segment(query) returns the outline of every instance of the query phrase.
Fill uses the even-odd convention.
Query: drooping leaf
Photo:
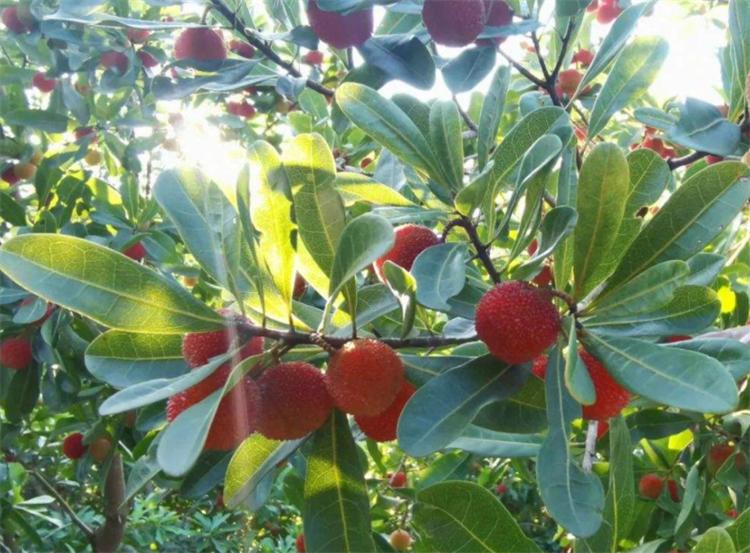
[[[447,312],[451,307],[446,301],[458,294],[463,289],[466,278],[466,261],[468,254],[466,243],[446,243],[436,245],[426,249],[419,254],[413,264],[411,272],[417,282],[416,297],[419,303],[430,308]]]
[[[463,180],[464,151],[461,130],[461,120],[456,104],[449,101],[438,101],[433,104],[430,111],[430,131],[429,135],[432,148],[446,178],[445,183],[450,189],[457,191],[461,189]]]
[[[448,88],[455,94],[471,90],[488,75],[495,65],[496,55],[495,47],[479,47],[465,50],[455,58],[446,64],[442,69],[443,77]]]
[[[361,45],[358,49],[367,63],[383,71],[392,79],[398,79],[417,88],[425,90],[430,89],[435,83],[435,64],[432,57],[423,42],[415,36],[390,34],[385,36],[374,36]]]

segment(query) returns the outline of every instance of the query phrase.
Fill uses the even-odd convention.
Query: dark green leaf
[[[458,56],[445,65],[442,69],[443,77],[447,86],[454,94],[471,90],[488,75],[495,65],[496,53],[494,47],[480,47],[465,50]]]
[[[390,34],[385,36],[376,36],[371,38],[358,48],[367,63],[382,70],[393,79],[398,79],[417,88],[426,90],[432,87],[435,81],[435,63],[425,45],[415,36]]]

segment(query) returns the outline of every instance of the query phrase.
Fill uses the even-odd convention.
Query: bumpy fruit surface
[[[507,493],[508,489],[506,485],[502,483],[501,483],[496,486],[495,490],[498,495],[503,495]]]
[[[436,43],[448,46],[457,47],[468,45],[475,40],[484,27],[486,16],[484,0],[425,0],[422,12],[423,21],[431,37]]]
[[[489,27],[500,27],[508,25],[512,22],[514,13],[513,10],[505,0],[484,0],[486,17],[485,25]],[[480,39],[476,41],[477,45],[482,46],[488,46],[494,44],[498,45],[504,42],[507,37],[498,36],[490,39]]]
[[[531,370],[532,374],[538,378],[544,380],[546,376],[546,372],[548,363],[548,355],[540,355],[533,360],[533,364]]]
[[[55,79],[48,79],[44,72],[37,72],[32,79],[32,85],[40,91],[44,93],[48,93],[54,90],[57,82]]]
[[[306,551],[304,538],[304,534],[300,533],[297,537],[295,541],[295,543],[296,549],[298,553],[305,553]]]
[[[220,33],[209,28],[191,28],[185,30],[180,34],[175,43],[175,59],[180,60],[190,59],[201,61],[216,61],[226,59],[226,48],[222,37]]]
[[[595,358],[582,348],[579,353],[586,366],[595,388],[596,398],[594,404],[583,406],[583,417],[588,420],[596,420],[603,421],[618,415],[630,400],[630,393],[616,382],[610,375],[600,361]]]
[[[92,441],[89,447],[91,457],[95,462],[100,463],[104,461],[108,456],[112,448],[112,442],[110,438],[106,437],[101,437]]]
[[[404,379],[404,366],[396,352],[386,344],[374,339],[360,339],[348,342],[331,356],[325,378],[328,389],[337,407],[346,412],[358,416],[373,416],[384,412],[394,401]]]
[[[344,49],[360,45],[369,39],[372,34],[374,24],[372,8],[362,9],[345,15],[340,13],[321,10],[315,0],[308,0],[307,9],[308,20],[314,32],[320,40],[335,48]]]
[[[79,432],[69,434],[63,441],[62,448],[63,455],[72,460],[76,460],[82,457],[85,453],[87,449],[87,446],[83,444],[84,435]]]
[[[249,377],[243,377],[221,400],[210,428],[204,446],[205,450],[227,451],[235,448],[248,436],[256,431],[261,402],[258,385]],[[228,364],[221,366],[208,377],[194,386],[171,397],[167,405],[167,418],[170,422],[185,410],[199,402],[223,386],[228,378],[231,370]]]
[[[262,407],[258,425],[258,429],[266,438],[283,440],[298,439],[322,426],[329,416],[333,408],[333,402],[326,387],[323,374],[313,366],[304,362],[286,362],[278,365],[266,371],[258,381],[262,398]]]
[[[106,68],[115,70],[120,74],[124,74],[127,70],[129,61],[126,55],[121,52],[114,51],[110,51],[102,54],[100,58],[100,64]]]
[[[303,277],[299,273],[295,277],[293,289],[293,296],[296,300],[300,298],[307,292],[307,283]]]
[[[407,484],[407,477],[406,473],[402,471],[398,471],[390,476],[389,483],[390,487],[395,488],[404,488]]]
[[[498,285],[483,296],[476,309],[475,326],[480,339],[485,343],[493,356],[509,364],[518,364],[532,361],[551,345],[557,337],[560,330],[560,317],[548,291],[537,288],[524,281],[510,281]]]
[[[401,552],[406,551],[411,547],[412,539],[411,535],[406,531],[402,529],[399,529],[390,534],[389,539],[390,546],[397,551]]]
[[[394,244],[390,251],[376,261],[374,267],[377,275],[381,280],[385,280],[383,272],[383,266],[386,261],[390,261],[403,268],[407,271],[411,269],[416,258],[421,252],[430,247],[438,244],[440,241],[437,235],[430,229],[420,225],[408,224],[397,227],[394,231]]]
[[[242,41],[236,40],[231,40],[229,43],[229,50],[234,53],[242,57],[249,59],[254,57],[255,53],[255,48],[248,43]]]
[[[406,404],[416,390],[413,385],[404,379],[403,383],[393,402],[382,413],[372,416],[356,416],[355,419],[359,427],[368,438],[380,442],[385,442],[395,440],[397,436],[397,426],[399,418]]]
[[[664,485],[663,479],[656,474],[650,473],[643,476],[640,478],[638,486],[639,492],[641,496],[647,499],[655,500],[661,495]]]
[[[27,339],[19,336],[3,339],[0,343],[0,366],[16,370],[24,370],[32,363],[33,359],[31,342]]]
[[[581,49],[575,53],[572,59],[572,63],[576,63],[580,64],[583,68],[589,67],[592,62],[594,58],[594,53],[587,49]]]
[[[230,328],[210,332],[194,333],[187,333],[183,339],[182,346],[183,356],[190,367],[195,368],[206,364],[212,358],[227,352],[235,336],[232,326],[243,322],[242,316],[228,309],[223,309],[218,312],[226,319]],[[263,346],[263,337],[254,337],[241,348],[234,362],[237,363],[246,358],[261,353]]]

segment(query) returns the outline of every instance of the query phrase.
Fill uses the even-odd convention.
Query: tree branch
[[[680,167],[692,164],[692,163],[710,155],[706,152],[697,151],[693,153],[679,158],[671,158],[667,160],[667,163],[671,171]]]
[[[555,89],[559,74],[561,70],[575,27],[575,19],[572,17],[568,24],[565,35],[563,36],[561,44],[561,49],[557,60],[552,72],[547,80],[547,84],[546,88],[550,95],[554,104],[557,105],[563,105]]]
[[[125,501],[125,482],[123,464],[121,456],[115,452],[107,474],[104,491],[104,510],[105,522],[95,531],[92,541],[93,550],[97,553],[110,553],[117,550],[124,537],[128,507]]]
[[[547,89],[547,83],[543,80],[537,77],[524,67],[518,62],[512,58],[507,54],[500,48],[498,48],[499,53],[517,70],[526,78],[530,81],[537,86],[542,88]]]
[[[546,81],[549,81],[550,77],[550,74],[547,68],[546,63],[543,56],[542,56],[540,43],[537,34],[535,30],[531,32],[531,37],[532,41],[540,67]]]
[[[302,76],[301,72],[295,68],[293,64],[284,60],[277,54],[273,50],[270,45],[261,39],[254,33],[249,30],[238,18],[236,14],[229,9],[221,0],[211,0],[211,4],[232,26],[239,33],[253,46],[264,54],[269,60],[283,68],[291,75],[298,78]],[[305,84],[309,88],[326,96],[333,97],[334,91],[311,79],[307,79]]]
[[[475,122],[471,118],[467,112],[461,107],[455,95],[454,94],[453,100],[462,118],[469,129],[475,133],[478,133],[478,128]]]
[[[31,475],[37,479],[42,486],[49,494],[53,496],[62,509],[69,517],[74,524],[79,527],[89,541],[91,541],[94,537],[94,531],[84,522],[79,518],[75,512],[53,485],[49,482],[38,472],[34,469],[30,469],[27,467]]]
[[[502,280],[489,255],[489,249],[487,245],[483,244],[478,235],[475,225],[466,217],[462,216],[449,222],[444,231],[443,237],[447,236],[447,232],[452,228],[458,226],[462,227],[467,233],[476,251],[477,258],[481,261],[494,283],[500,283]]]

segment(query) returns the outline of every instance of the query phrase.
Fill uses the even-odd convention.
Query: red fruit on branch
[[[425,0],[422,11],[422,17],[426,28],[432,39],[439,44],[455,47],[465,46],[473,42],[481,32],[485,24],[486,18],[485,0]]]
[[[87,446],[83,444],[84,435],[79,432],[74,432],[64,438],[62,446],[62,453],[68,458],[72,460],[76,460],[82,457],[87,452]]]
[[[124,53],[115,51],[109,51],[103,53],[100,58],[100,64],[105,68],[114,70],[121,75],[127,71],[129,63],[128,57]]]
[[[90,454],[93,461],[97,463],[101,463],[105,461],[109,455],[113,447],[111,439],[108,437],[103,436],[92,441],[89,446]]]
[[[664,485],[663,479],[659,476],[652,473],[643,475],[639,481],[638,487],[640,495],[646,499],[655,500],[661,495]]]
[[[589,67],[593,60],[595,56],[590,50],[586,49],[581,49],[575,53],[571,62],[580,64],[581,66],[585,68]]]
[[[415,392],[416,388],[410,383],[404,379],[403,383],[394,400],[382,413],[372,416],[355,416],[355,420],[359,427],[368,438],[380,442],[385,442],[395,440],[397,436],[397,425],[401,414],[407,402]]]
[[[142,242],[137,242],[123,251],[124,255],[136,261],[141,261],[145,257],[146,253],[145,247],[143,246]]]
[[[227,54],[224,42],[221,33],[210,28],[200,27],[202,28],[190,28],[185,30],[180,34],[175,42],[174,56],[178,60],[217,61],[226,59]]]
[[[158,65],[159,63],[157,59],[153,55],[148,52],[144,50],[139,50],[136,54],[139,59],[141,63],[145,68],[149,69]]]
[[[667,483],[667,487],[671,500],[676,503],[680,501],[679,490],[676,480],[672,479],[668,479],[666,483]]]
[[[249,43],[237,40],[231,40],[229,43],[229,50],[234,53],[242,57],[249,59],[253,58],[255,55],[255,48],[251,45]]]
[[[21,180],[16,174],[15,169],[16,168],[12,165],[4,169],[0,175],[0,178],[5,181],[11,185],[15,185]]]
[[[5,27],[13,34],[23,34],[30,31],[31,27],[26,24],[19,15],[18,8],[17,6],[11,6],[2,10],[2,14],[0,16]]]
[[[303,533],[300,533],[297,537],[295,541],[295,546],[298,553],[305,553],[306,551],[305,542]]]
[[[361,45],[371,37],[374,24],[372,8],[361,9],[347,14],[321,10],[316,0],[308,0],[307,9],[308,19],[314,33],[322,41],[335,48],[342,49]]]
[[[611,3],[603,3],[599,7],[597,11],[597,21],[601,24],[608,24],[615,20],[620,14],[623,10],[619,6],[617,2]]]
[[[477,306],[475,320],[475,326],[480,339],[485,343],[492,355],[509,364],[518,364],[531,361],[552,345],[560,331],[560,317],[557,309],[552,302],[550,293],[523,281],[510,281],[498,285],[484,295]]]
[[[407,474],[403,471],[399,471],[392,474],[389,479],[389,486],[393,488],[404,488],[407,484]]]
[[[324,56],[322,52],[317,50],[306,52],[302,59],[303,62],[310,65],[319,65],[324,61]]]
[[[148,39],[151,33],[148,29],[141,29],[129,28],[126,32],[127,37],[131,43],[136,44],[140,44],[145,43]]]
[[[0,343],[0,366],[10,369],[17,370],[25,370],[33,361],[32,345],[29,339],[19,336],[3,339]]]
[[[583,406],[583,418],[589,420],[604,421],[619,414],[620,412],[630,401],[630,393],[618,384],[610,375],[600,361],[584,350],[580,348],[579,353],[586,366],[594,386],[596,397],[594,404]]]
[[[512,23],[514,13],[513,10],[505,0],[484,0],[486,17],[485,26],[490,27],[500,27],[508,25]],[[478,39],[475,43],[479,46],[501,45],[508,37],[498,36],[490,39]]]
[[[325,379],[329,391],[337,407],[350,414],[361,416],[373,416],[384,412],[393,402],[402,385],[404,377],[404,367],[400,358],[391,347],[375,339],[357,339],[349,342],[332,354],[329,361]]]
[[[430,229],[421,225],[407,224],[396,228],[394,232],[394,244],[390,251],[378,259],[374,265],[375,272],[382,281],[386,281],[383,271],[383,266],[386,261],[390,261],[403,268],[407,271],[411,269],[416,258],[421,252],[430,247],[440,243],[439,237]]]
[[[722,443],[711,446],[707,456],[707,466],[709,473],[713,475],[717,473],[718,471],[727,460],[735,451],[735,447],[729,443]],[[735,456],[734,460],[735,468],[741,470],[746,466],[746,456],[741,452]]]
[[[226,319],[228,328],[211,332],[189,333],[184,336],[182,344],[182,353],[188,365],[193,368],[199,367],[208,363],[210,359],[227,352],[233,340],[236,336],[236,326],[245,321],[244,317],[228,309],[223,309],[218,312]],[[263,337],[254,337],[245,343],[233,360],[235,364],[251,356],[260,354],[263,350]]]
[[[402,529],[398,529],[391,533],[389,537],[389,542],[392,548],[398,552],[407,551],[411,547],[412,539],[411,535],[406,531]]]
[[[32,79],[32,85],[36,88],[43,93],[48,93],[54,90],[57,83],[56,79],[48,79],[44,72],[37,72]]]
[[[559,73],[558,79],[558,83],[563,93],[570,97],[574,95],[583,77],[582,73],[575,69],[568,69]]]
[[[234,115],[242,118],[249,119],[253,118],[256,114],[256,110],[253,105],[249,103],[244,101],[240,102],[235,101],[227,102],[227,112]]]

